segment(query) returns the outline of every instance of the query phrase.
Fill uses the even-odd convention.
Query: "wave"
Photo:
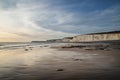
[[[0,49],[15,49],[22,48],[26,46],[29,46],[31,44],[27,42],[22,43],[24,42],[0,42]]]

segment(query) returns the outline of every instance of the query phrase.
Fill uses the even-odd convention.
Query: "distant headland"
[[[57,42],[95,42],[108,41],[120,41],[120,31],[113,31],[109,32],[105,32],[97,33],[92,33],[79,35],[72,37],[66,37],[62,39],[54,39],[43,41],[32,41],[32,43],[44,43]]]

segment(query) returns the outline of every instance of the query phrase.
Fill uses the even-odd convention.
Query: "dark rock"
[[[57,71],[64,71],[64,69],[57,69]]]
[[[43,46],[46,47],[48,47],[48,45]]]
[[[25,51],[28,51],[28,49],[25,49]]]
[[[82,61],[84,59],[74,59],[74,61]]]

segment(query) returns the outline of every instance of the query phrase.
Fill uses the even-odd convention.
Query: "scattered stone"
[[[48,45],[43,46],[46,47],[48,47]]]
[[[74,59],[74,61],[82,61],[84,59]]]
[[[28,49],[25,49],[25,51],[28,51]]]
[[[83,49],[86,50],[95,50],[93,49]]]
[[[34,49],[32,48],[34,47],[29,47],[30,50]]]
[[[98,48],[98,50],[105,50],[105,48]]]
[[[64,71],[64,69],[57,69],[57,71]]]
[[[78,61],[80,59],[74,59],[74,61]]]

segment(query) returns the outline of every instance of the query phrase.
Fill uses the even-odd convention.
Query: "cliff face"
[[[95,34],[81,35],[73,37],[74,38],[70,41],[73,42],[85,42],[98,41],[103,41],[116,40],[120,40],[120,33],[113,33],[109,34]]]
[[[120,40],[120,31],[116,31],[118,32],[113,32],[99,33],[94,33],[90,34],[80,35],[76,36],[71,39],[63,39],[63,42],[86,42],[99,41],[107,41],[116,40]]]
[[[48,40],[45,42],[62,42],[62,39],[50,39],[52,40]]]
[[[66,37],[62,39],[53,39],[45,41],[32,41],[35,42],[88,42],[101,41],[113,41],[117,40],[120,41],[120,31],[113,31],[115,32],[110,32],[98,33],[94,33],[82,35],[80,35],[72,37]]]
[[[74,38],[72,37],[66,37],[62,39],[62,42],[72,42],[70,41]]]

